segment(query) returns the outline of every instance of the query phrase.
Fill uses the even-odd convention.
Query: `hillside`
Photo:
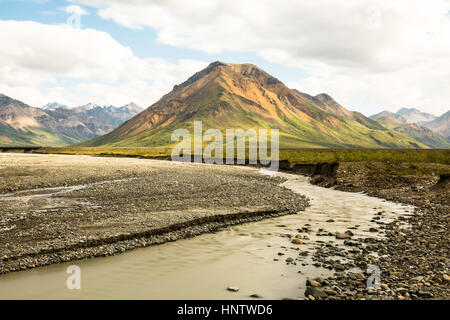
[[[179,85],[174,86],[173,90],[164,96],[157,102],[110,133],[82,144],[80,146],[119,146],[136,147],[143,146],[152,147],[173,145],[171,138],[172,131],[178,128],[186,128],[192,132],[193,120],[203,121],[203,129],[214,128],[223,130],[227,128],[276,128],[280,129],[280,146],[295,148],[315,147],[323,148],[330,147],[401,148],[427,147],[404,133],[387,130],[375,121],[359,113],[350,111],[341,106],[329,96],[325,94],[313,96],[290,89],[277,79],[252,64],[233,64],[214,62]]]
[[[393,113],[388,111],[385,111],[375,115],[369,117],[377,121],[387,129],[396,131],[401,132],[421,142],[429,147],[434,148],[450,148],[450,144],[449,140],[442,136],[434,132],[427,128],[418,125],[418,124],[410,122],[410,121],[397,113]]]
[[[420,122],[426,122],[434,120],[438,117],[429,113],[423,112],[417,109],[413,108],[401,108],[396,114],[403,117],[404,118],[410,122],[420,124]]]
[[[436,132],[449,139],[450,139],[450,111],[448,111],[439,117],[431,121],[421,123],[421,125],[430,129]]]
[[[35,108],[25,104],[22,102],[0,94],[0,145],[10,145],[19,146],[30,145],[53,146],[61,146],[76,143],[102,135],[112,130],[139,112],[139,107],[134,104],[127,105],[120,108],[95,106],[89,109],[78,108],[70,109],[65,106],[54,103],[46,105],[45,108]]]

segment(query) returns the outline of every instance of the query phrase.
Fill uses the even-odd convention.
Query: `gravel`
[[[245,167],[172,163],[168,161],[80,156],[12,154],[0,154],[0,274],[46,265],[91,257],[112,255],[132,249],[215,231],[230,225],[259,220],[269,217],[295,213],[305,208],[307,201],[301,196],[281,186],[283,179],[258,174],[258,170]]]
[[[308,299],[375,299],[379,300],[428,299],[441,299],[448,300],[450,296],[450,266],[449,262],[450,252],[449,232],[450,228],[450,191],[448,183],[438,183],[440,177],[425,169],[436,168],[449,168],[450,166],[430,164],[349,163],[348,163],[341,163],[337,175],[337,189],[352,192],[363,192],[369,195],[395,202],[414,206],[413,212],[408,216],[401,216],[389,223],[381,223],[378,216],[383,216],[385,212],[377,212],[372,221],[380,226],[369,230],[375,234],[383,233],[385,237],[373,237],[345,240],[343,246],[320,247],[315,253],[315,260],[324,263],[329,256],[342,256],[348,263],[336,263],[332,265],[336,272],[333,276],[326,279],[326,283],[318,288],[309,285],[304,295]],[[405,169],[405,167],[412,167],[421,173],[397,176],[370,174],[374,169],[381,170]],[[366,272],[371,265],[380,269],[380,283],[373,288],[368,288],[367,281],[371,273]]]

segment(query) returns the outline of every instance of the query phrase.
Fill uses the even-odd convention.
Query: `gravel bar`
[[[193,236],[207,232],[214,232],[230,225],[259,220],[264,218],[297,213],[308,205],[306,198],[280,186],[284,179],[260,175],[256,168],[184,163],[154,160],[60,155],[4,154],[0,155],[0,274],[79,259],[116,254],[128,250]]]

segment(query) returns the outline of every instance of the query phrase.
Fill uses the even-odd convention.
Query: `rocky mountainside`
[[[68,109],[67,105],[62,104],[57,102],[51,102],[53,103],[49,103],[42,107],[42,109],[47,110],[54,110],[60,108]]]
[[[434,120],[438,117],[429,113],[423,112],[417,109],[413,108],[401,108],[396,114],[403,117],[404,118],[411,122],[420,124],[420,122],[426,122]]]
[[[67,106],[56,103],[47,104],[44,108],[35,108],[25,104],[22,102],[0,94],[0,145],[34,145],[57,146],[78,143],[107,133],[138,113],[142,110],[135,104],[126,105],[119,108],[94,106],[88,109],[86,106],[69,109]]]
[[[280,147],[302,148],[307,147],[328,147],[407,148],[426,147],[425,145],[403,133],[386,129],[377,122],[359,113],[347,110],[326,94],[312,96],[289,88],[280,81],[254,65],[248,64],[233,64],[214,62],[179,85],[175,85],[172,91],[165,95],[157,102],[110,133],[82,144],[84,146],[169,146],[175,144],[171,140],[171,133],[178,128],[186,128],[192,132],[193,120],[202,120],[204,129],[213,128],[224,130],[228,128],[256,129],[261,128],[280,128]]]
[[[436,133],[429,129],[412,122],[398,113],[393,113],[388,111],[384,111],[370,117],[378,122],[386,128],[392,130],[404,133],[413,138],[421,142],[431,148],[450,148],[450,141],[444,137],[437,133]]]
[[[430,129],[436,132],[449,139],[450,139],[450,111],[448,111],[439,117],[431,121],[427,122],[422,122],[420,123],[421,125]]]

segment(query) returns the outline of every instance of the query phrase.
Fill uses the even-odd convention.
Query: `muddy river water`
[[[341,244],[344,240],[338,240],[333,236],[315,236],[316,231],[322,229],[332,233],[344,231],[351,227],[359,226],[353,230],[355,237],[375,236],[367,230],[374,225],[371,220],[377,212],[384,212],[380,221],[388,221],[397,215],[408,214],[411,208],[361,194],[342,192],[311,185],[306,177],[282,173],[272,173],[285,177],[284,186],[309,198],[311,206],[297,214],[268,219],[262,221],[230,227],[219,232],[126,252],[116,256],[83,260],[0,275],[0,299],[245,299],[255,293],[265,299],[303,299],[306,278],[331,275],[333,271],[312,265],[311,256],[319,241]],[[66,289],[67,268],[72,265],[80,266],[81,273],[81,290]],[[296,235],[297,229],[309,224],[312,231],[301,245],[292,244],[287,234]],[[289,249],[294,247],[311,253],[298,261],[298,251]],[[226,290],[228,286],[239,287],[238,293]],[[285,262],[290,256],[297,264]]]

